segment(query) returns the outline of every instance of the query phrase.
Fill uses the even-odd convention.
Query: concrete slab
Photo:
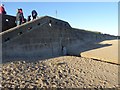
[[[87,51],[81,53],[81,56],[84,57],[92,58],[104,61],[113,63],[118,64],[120,64],[119,60],[120,58],[120,56],[118,54],[118,48],[120,51],[120,47],[118,47],[118,42],[119,44],[120,40],[107,40],[99,43],[100,44],[110,44],[112,45],[100,48]]]

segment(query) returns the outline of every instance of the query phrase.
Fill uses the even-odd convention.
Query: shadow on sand
[[[100,44],[100,42],[96,42],[92,43],[93,42],[88,42],[84,44],[79,46],[79,47],[74,50],[75,52],[72,54],[67,53],[69,54],[67,55],[71,55],[80,56],[81,53],[84,52],[96,49],[105,47],[112,46],[112,44]]]

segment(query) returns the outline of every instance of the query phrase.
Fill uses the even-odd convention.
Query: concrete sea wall
[[[67,22],[57,19],[47,16],[43,16],[45,17],[40,17],[40,18],[33,21],[28,22],[22,25],[15,27],[12,28],[0,33],[0,37],[2,37],[2,58],[3,62],[5,62],[11,60],[23,59],[27,60],[29,59],[33,60],[38,59],[42,59],[56,57],[61,56],[65,53],[69,55],[80,55],[80,52],[82,52],[81,47],[82,46],[90,42],[92,43],[102,41],[106,39],[115,39],[116,37],[110,35],[106,35],[96,32],[92,32],[84,30],[76,29],[71,27],[68,22]],[[64,50],[63,48],[65,48],[65,52]]]
[[[0,26],[1,30],[0,32],[4,31],[16,26],[15,22],[16,18],[13,16],[0,14],[0,24],[1,22]]]

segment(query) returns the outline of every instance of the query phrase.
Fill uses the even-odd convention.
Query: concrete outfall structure
[[[6,16],[8,20],[9,20],[8,23],[10,22],[14,22],[14,18],[10,20],[8,19],[12,17],[8,15],[2,15],[2,33],[1,31],[0,36],[2,39],[2,61],[4,62],[14,60],[28,60],[43,59],[61,56],[63,55],[62,47],[65,47],[66,49],[66,54],[69,55],[73,55],[80,56],[80,53],[84,51],[87,51],[93,49],[102,47],[109,46],[108,44],[102,45],[97,44],[95,43],[100,42],[106,40],[112,40],[118,38],[112,35],[102,34],[98,32],[93,32],[80,29],[72,28],[69,23],[52,17],[46,16],[41,17],[37,19],[26,23],[19,26],[13,27],[15,26],[14,23],[11,23],[12,29],[9,25],[8,27],[3,23],[7,23],[3,21]],[[97,45],[94,47],[87,48],[85,49],[83,48],[85,44],[89,44],[87,43],[94,45],[92,46]],[[6,30],[4,29],[7,28]]]

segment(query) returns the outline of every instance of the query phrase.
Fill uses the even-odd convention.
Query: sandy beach
[[[119,51],[118,44],[120,41],[120,40],[108,40],[104,41],[97,44],[105,45],[109,45],[107,46],[99,48],[95,49],[94,49],[87,51],[81,53],[81,56],[84,57],[92,58],[104,61],[117,64],[120,64],[119,60],[120,58],[120,56],[118,54],[118,49]]]
[[[19,61],[17,60],[13,62],[11,61],[12,62],[3,63],[1,68],[2,72],[1,77],[1,84],[2,88],[54,88],[92,88],[96,89],[105,88],[120,88],[118,73],[120,66],[118,62],[118,40],[108,40],[110,41],[105,41],[98,43],[102,46],[105,46],[99,48],[86,51],[81,53],[81,57],[73,56],[64,56],[53,58],[43,60],[39,60],[30,62],[27,62],[23,60]],[[87,46],[86,44],[85,49]],[[89,43],[88,46],[89,48]]]

